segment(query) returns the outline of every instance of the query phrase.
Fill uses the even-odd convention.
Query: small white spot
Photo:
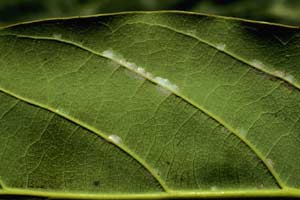
[[[159,84],[173,91],[177,91],[178,90],[178,86],[174,84],[173,84],[167,79],[160,77],[155,77],[154,80]]]
[[[211,191],[217,191],[217,186],[213,186],[209,189],[211,189]]]
[[[265,69],[265,65],[260,61],[255,59],[251,61],[250,64],[256,68],[259,69]]]
[[[53,34],[53,37],[56,39],[61,39],[62,37],[62,35],[60,34]]]
[[[225,44],[217,44],[216,47],[218,50],[223,51],[225,50],[226,46]]]
[[[295,81],[295,79],[293,75],[287,74],[289,75],[287,75],[283,78],[286,78],[284,79],[291,83],[294,83]]]
[[[274,163],[271,159],[267,158],[266,161],[272,168],[274,167]]]
[[[121,144],[122,142],[122,140],[119,136],[115,135],[110,135],[108,138],[111,142],[117,144]]]

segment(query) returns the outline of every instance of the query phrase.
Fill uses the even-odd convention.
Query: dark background
[[[0,0],[0,26],[26,21],[55,17],[78,16],[90,15],[102,13],[126,11],[159,10],[182,10],[236,17],[280,23],[284,24],[300,26],[300,0]]]

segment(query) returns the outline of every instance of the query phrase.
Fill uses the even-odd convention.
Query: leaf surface
[[[300,35],[299,28],[179,12],[135,12],[84,18],[56,19],[16,25],[0,30],[0,180],[1,186],[0,195],[28,195],[61,198],[113,198],[208,197],[255,196],[300,196],[300,128],[299,124],[300,106],[300,70]]]

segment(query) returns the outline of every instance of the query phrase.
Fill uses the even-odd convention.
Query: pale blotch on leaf
[[[62,35],[60,34],[53,34],[53,36],[52,34],[53,38],[57,39],[61,39],[62,37]]]
[[[111,135],[108,137],[108,138],[110,142],[117,144],[121,144],[122,143],[122,139],[117,135],[113,135],[115,134]]]
[[[68,115],[70,113],[68,111],[62,108],[57,108],[55,111],[56,113],[64,115]]]
[[[146,79],[142,76],[130,70],[126,70],[125,73],[128,77],[143,81]]]
[[[296,85],[297,88],[298,86],[297,82],[294,76],[290,74],[286,74],[288,73],[282,71],[276,70],[276,72],[275,70],[273,74],[275,74],[273,75],[279,77],[287,81],[288,82],[293,84]]]
[[[226,46],[225,44],[221,43],[219,44],[217,44],[216,47],[218,50],[223,51],[225,50]]]
[[[130,69],[136,71],[138,67],[135,63],[131,62],[129,62],[125,59],[121,55],[117,53],[113,50],[111,49],[107,49],[109,50],[106,50],[102,52],[102,56],[103,56],[112,60],[120,64],[121,65],[125,66],[125,67]]]
[[[285,72],[278,70],[276,70],[273,72],[274,76],[282,78],[285,77]]]
[[[250,64],[256,68],[259,69],[266,71],[266,70],[271,72],[269,73],[273,74],[272,75],[283,79],[290,83],[296,84],[296,81],[294,76],[290,74],[288,74],[284,71],[278,70],[274,70],[274,71],[270,69],[265,68],[267,67],[260,61],[255,59],[251,61]]]
[[[291,83],[294,83],[295,81],[295,79],[293,75],[288,74],[288,75],[285,76],[285,80],[286,80]]]
[[[110,66],[114,68],[119,68],[121,65],[118,63],[111,60],[109,63]]]
[[[155,82],[164,87],[167,88],[172,91],[176,91],[178,90],[178,86],[174,84],[173,84],[167,79],[160,77],[156,77],[154,78]]]
[[[274,163],[272,159],[268,158],[267,157],[266,162],[273,168],[274,167]]]
[[[156,88],[158,92],[164,96],[168,96],[171,95],[171,91],[165,88],[160,86],[161,85],[157,85]]]
[[[192,36],[196,36],[197,34],[197,30],[188,30],[187,33]]]
[[[108,58],[113,59],[116,57],[112,49],[109,49],[102,52],[102,54],[103,56]]]
[[[213,186],[209,189],[211,189],[211,191],[217,191],[217,186]]]
[[[103,51],[102,54],[104,57],[109,58],[131,70],[145,78],[147,78],[153,81],[159,85],[163,87],[172,91],[176,91],[178,90],[178,86],[170,82],[168,79],[157,76],[156,78],[152,73],[146,71],[143,67],[141,67],[136,64],[132,62],[130,62],[125,59],[119,54],[115,53],[112,49],[108,49],[108,50]]]
[[[249,63],[254,67],[258,69],[261,69],[263,70],[267,67],[263,64],[264,63],[260,61],[256,59],[253,60]]]
[[[145,79],[146,78],[151,79],[153,77],[151,73],[146,72],[144,68],[140,67],[137,67],[135,72],[138,77],[140,77],[140,79]]]
[[[242,138],[243,136],[243,138],[247,136],[248,131],[245,129],[240,127],[236,129],[237,134],[239,134]]]
[[[135,63],[129,62],[124,59],[119,62],[123,65],[124,65],[133,70],[137,70],[138,67]]]
[[[141,67],[138,67],[137,70],[140,74],[145,74],[146,71],[144,71],[146,70]]]
[[[149,79],[153,79],[155,77],[149,72],[145,72],[145,76],[149,78]]]
[[[153,79],[153,75],[149,72],[148,72],[143,68],[138,66],[137,66],[135,71],[134,69],[135,72],[144,77],[149,79]]]

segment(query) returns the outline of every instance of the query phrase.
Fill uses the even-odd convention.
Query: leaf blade
[[[216,86],[209,81],[206,81],[205,78],[203,80],[197,79],[193,80],[194,82],[189,82],[190,80],[185,80],[185,83],[181,81],[184,80],[180,74],[183,73],[183,74],[187,72],[182,71],[183,67],[177,63],[174,64],[174,68],[169,67],[161,59],[159,60],[155,58],[155,53],[145,55],[148,55],[148,59],[152,61],[148,62],[143,61],[144,57],[135,56],[133,58],[134,53],[143,52],[141,47],[148,46],[150,49],[156,50],[157,52],[163,52],[162,54],[170,57],[171,54],[167,52],[159,51],[162,46],[161,44],[164,44],[164,41],[162,39],[166,37],[162,33],[169,33],[161,29],[155,29],[153,27],[147,29],[144,27],[141,28],[139,25],[133,25],[127,22],[126,20],[136,20],[137,17],[139,20],[145,21],[158,20],[169,23],[169,18],[173,16],[175,19],[182,20],[175,16],[177,15],[173,13],[165,13],[167,17],[158,14],[132,14],[132,16],[130,14],[126,14],[125,16],[118,16],[116,21],[121,20],[122,23],[116,23],[117,25],[114,25],[114,17],[111,16],[101,18],[101,17],[97,17],[101,19],[98,23],[97,18],[86,19],[88,23],[82,23],[82,19],[71,19],[69,21],[61,21],[60,24],[55,21],[51,22],[48,21],[44,24],[45,27],[40,29],[40,33],[27,33],[28,31],[38,31],[31,26],[41,27],[41,24],[26,25],[26,29],[23,30],[22,24],[20,27],[14,27],[12,29],[5,30],[1,33],[2,37],[10,37],[10,36],[4,36],[6,34],[16,35],[17,32],[23,31],[22,32],[26,33],[22,35],[23,38],[18,38],[18,43],[21,43],[22,40],[26,40],[25,36],[29,40],[31,39],[34,40],[33,45],[36,45],[34,49],[39,45],[44,46],[41,50],[46,51],[44,50],[45,46],[50,45],[50,41],[45,41],[45,44],[42,44],[44,41],[38,41],[41,40],[55,40],[77,46],[75,48],[85,49],[95,54],[95,55],[89,55],[89,53],[84,53],[84,56],[76,53],[74,49],[74,55],[78,55],[80,57],[77,62],[77,59],[74,60],[77,63],[72,65],[78,66],[77,70],[62,72],[62,76],[55,77],[55,81],[61,80],[61,84],[63,79],[67,80],[68,83],[76,82],[84,83],[83,85],[87,85],[89,89],[90,85],[86,84],[80,80],[80,77],[77,77],[76,73],[80,73],[84,71],[85,74],[89,71],[84,71],[89,67],[89,70],[91,70],[91,67],[100,66],[95,63],[89,66],[88,66],[90,62],[93,62],[94,58],[96,55],[103,55],[103,53],[107,47],[104,46],[111,46],[121,52],[120,54],[125,55],[127,65],[135,64],[137,66],[137,65],[143,66],[143,72],[140,75],[146,72],[149,71],[151,74],[152,79],[146,76],[143,77],[141,81],[141,77],[137,77],[132,72],[127,72],[130,66],[127,66],[127,70],[121,70],[118,65],[123,63],[119,61],[117,66],[115,65],[116,63],[107,63],[105,64],[116,67],[114,68],[116,70],[110,71],[110,73],[105,72],[107,74],[105,80],[110,83],[110,87],[113,88],[115,94],[104,93],[106,95],[110,96],[108,97],[103,96],[101,98],[109,100],[110,111],[105,110],[106,115],[110,117],[114,123],[119,123],[120,117],[109,116],[114,114],[126,117],[124,110],[133,111],[135,114],[143,119],[148,119],[144,122],[140,121],[142,123],[145,129],[147,124],[145,124],[146,121],[151,121],[151,117],[149,118],[149,114],[147,115],[141,114],[139,109],[144,110],[143,106],[140,105],[142,101],[145,103],[147,98],[153,98],[155,101],[144,105],[148,109],[147,112],[151,111],[153,113],[153,110],[151,111],[150,105],[156,105],[158,107],[154,110],[154,116],[168,121],[172,116],[166,117],[167,110],[174,112],[174,109],[178,109],[181,110],[180,113],[175,112],[177,117],[178,115],[183,115],[186,116],[186,120],[180,119],[180,118],[176,119],[182,122],[179,127],[172,129],[176,134],[178,131],[185,132],[192,130],[186,129],[186,122],[189,126],[195,126],[196,123],[204,123],[201,121],[207,121],[203,119],[207,119],[205,117],[200,120],[200,122],[194,118],[200,117],[201,115],[197,113],[197,111],[193,111],[193,109],[204,111],[208,116],[211,117],[218,121],[218,123],[214,122],[209,126],[214,127],[214,123],[224,124],[227,129],[234,133],[240,139],[255,151],[257,143],[253,143],[254,140],[257,140],[257,138],[246,137],[248,131],[246,127],[250,125],[240,125],[243,124],[236,119],[249,120],[240,114],[238,117],[234,114],[233,117],[230,116],[228,117],[228,112],[220,111],[220,105],[222,105],[222,102],[220,102],[218,95],[222,95],[225,97],[226,90],[223,89],[223,87],[235,86],[235,83],[239,86],[237,87],[239,90],[244,90],[246,88],[245,85],[238,85],[239,81],[260,80],[264,84],[261,91],[256,95],[258,98],[254,101],[245,95],[246,103],[241,104],[242,102],[232,103],[230,101],[227,101],[227,104],[231,105],[235,110],[233,109],[233,112],[229,112],[230,115],[231,113],[237,113],[244,109],[243,107],[250,106],[251,109],[261,109],[260,112],[264,109],[273,109],[272,106],[263,106],[261,99],[268,98],[270,95],[273,95],[274,92],[277,95],[275,96],[277,99],[282,94],[288,91],[280,80],[266,80],[265,77],[269,77],[265,74],[258,73],[253,69],[248,69],[249,65],[240,62],[240,60],[233,60],[230,54],[228,55],[228,52],[224,52],[224,48],[227,48],[227,45],[217,45],[221,43],[214,42],[215,45],[213,45],[214,50],[210,49],[210,47],[204,47],[197,42],[196,43],[191,42],[191,38],[185,38],[186,36],[179,36],[176,33],[167,34],[172,41],[180,41],[180,42],[175,42],[175,44],[180,46],[181,41],[183,46],[181,46],[183,49],[177,51],[184,55],[183,52],[189,52],[196,47],[199,48],[201,46],[200,51],[198,51],[198,56],[202,54],[205,55],[205,51],[211,52],[210,59],[203,59],[205,62],[208,62],[208,65],[210,68],[213,64],[221,69],[220,64],[213,63],[213,59],[220,58],[215,60],[221,60],[222,57],[223,60],[227,60],[227,65],[230,63],[237,66],[234,68],[230,66],[230,69],[234,69],[233,72],[237,73],[229,76],[229,71],[223,71],[222,73],[227,75],[219,79],[224,82],[229,80],[229,78],[234,79],[234,81],[230,80],[229,84],[218,85],[214,88],[213,86]],[[143,141],[142,143],[146,143],[138,136],[135,129],[135,135],[133,138],[129,139],[126,138],[126,134],[123,135],[122,127],[132,131],[133,127],[138,126],[138,125],[134,125],[131,118],[125,117],[123,124],[127,123],[130,125],[115,125],[115,128],[112,129],[109,125],[106,128],[102,121],[105,121],[105,118],[102,117],[100,124],[92,124],[100,129],[110,130],[106,132],[114,133],[116,131],[123,136],[121,138],[125,137],[126,139],[125,144],[129,146],[129,149],[138,149],[133,152],[137,152],[146,162],[149,162],[152,167],[160,166],[158,168],[163,171],[159,173],[157,172],[157,176],[161,176],[166,180],[167,185],[171,185],[171,190],[177,190],[178,188],[185,188],[185,190],[192,188],[195,189],[203,188],[203,180],[205,180],[205,175],[198,172],[198,169],[195,168],[191,168],[190,172],[195,173],[197,171],[197,174],[185,175],[183,177],[189,177],[189,180],[192,180],[192,183],[188,183],[188,180],[182,180],[174,175],[178,174],[178,171],[172,171],[172,167],[174,168],[174,166],[168,167],[163,165],[168,165],[167,162],[174,163],[174,160],[172,162],[167,161],[165,164],[160,163],[161,161],[154,162],[146,158],[150,155],[153,160],[158,158],[150,154],[153,154],[153,149],[150,149],[154,147],[147,147],[148,149],[147,151],[141,150],[142,146],[137,145],[134,139],[139,138],[140,141]],[[265,166],[268,168],[268,173],[272,174],[282,188],[295,187],[293,184],[296,184],[297,187],[297,182],[296,179],[291,181],[286,181],[282,177],[286,176],[279,173],[277,174],[278,169],[274,168],[274,160],[276,160],[275,167],[276,167],[279,160],[282,165],[283,162],[275,156],[276,159],[274,159],[274,156],[271,156],[271,159],[267,155],[271,154],[267,152],[272,152],[273,145],[270,150],[264,150],[260,144],[257,148],[262,149],[255,152],[255,157],[258,156]],[[229,167],[227,170],[221,172],[223,180],[219,180],[218,177],[212,178],[212,177],[207,178],[207,180],[211,180],[205,183],[204,181],[204,190],[208,190],[208,189],[214,190],[214,183],[221,185],[221,188],[227,188],[229,186],[229,188],[233,186],[236,187],[248,187],[240,183],[238,184],[229,181],[229,177],[234,179],[234,174],[230,174],[227,178],[225,174],[228,173],[229,169],[233,169],[234,172],[235,167],[231,166],[227,163],[225,166]],[[111,44],[111,41],[118,41],[127,44],[127,45],[131,43],[129,41],[132,41],[132,38],[129,37],[129,41],[124,39],[119,39],[122,38],[128,30],[134,30],[141,34],[140,35],[133,34],[135,36],[135,40],[140,41],[143,41],[142,38],[148,38],[151,41],[149,35],[153,35],[154,38],[155,36],[159,38],[155,39],[161,43],[160,45],[151,45],[150,42],[140,42],[142,45],[139,46],[139,42],[133,43],[135,48],[123,48],[117,47],[120,44],[116,43],[115,46]],[[32,95],[33,98],[41,98],[41,96],[45,96],[38,100],[39,101],[48,103],[50,105],[56,105],[52,106],[59,109],[58,102],[61,101],[66,103],[63,103],[65,109],[68,106],[67,101],[61,98],[58,101],[56,98],[54,101],[52,101],[46,98],[47,95],[44,94],[44,92],[40,91],[39,96],[35,94],[31,94],[32,92],[24,90],[24,86],[20,85],[16,87],[2,81],[2,85],[5,83],[7,88],[14,87],[13,90],[18,90],[18,93],[30,97]],[[64,27],[64,30],[72,30],[77,27],[78,24],[85,24],[85,26],[96,28],[88,34],[91,37],[86,40],[81,42],[79,45],[76,41],[82,33],[79,33],[76,39],[76,34],[74,35],[73,32],[65,33],[59,36],[52,34],[53,32],[60,32],[57,28],[61,26]],[[171,89],[171,93],[159,93],[159,95],[164,97],[158,97],[158,94],[152,95],[155,92],[153,89],[157,90],[156,85],[165,87],[164,89],[169,89],[170,82],[172,85],[179,86],[179,91]],[[185,63],[187,67],[191,72],[195,73],[195,67],[193,68],[193,63],[190,58],[187,59],[191,63]],[[119,98],[121,99],[122,103],[125,103],[125,108],[122,108],[124,105],[120,107],[118,103],[111,102],[112,99]],[[251,125],[249,129],[251,129],[253,125],[257,130],[256,121],[261,120],[258,117],[257,120],[254,117],[255,121],[251,121],[250,119],[248,123]],[[263,178],[270,181],[267,181],[271,188],[276,187],[274,186],[274,180],[267,178],[270,174]],[[189,163],[187,166],[195,165],[193,163],[195,160],[201,160],[199,157],[192,162],[184,159],[184,157],[179,158],[186,163]],[[278,101],[281,105],[287,106],[291,100],[285,99]],[[66,93],[74,95],[77,97],[80,92],[85,93],[88,96],[89,93],[81,90],[77,90],[77,94],[69,91]],[[72,110],[73,113],[70,114],[75,115],[77,117],[84,119],[86,116],[88,118],[89,116],[85,114],[80,115]],[[293,95],[292,101],[299,98],[299,94],[293,90],[290,92]],[[99,111],[96,112],[91,109],[89,115],[99,118]],[[217,152],[216,155],[219,155],[222,158],[228,159],[228,155],[227,156],[221,153],[223,151],[220,149]],[[226,136],[230,138],[230,145],[231,148],[235,147],[231,145],[238,141],[236,138],[232,139],[231,136]],[[217,168],[222,169],[222,166],[226,161],[221,159],[217,164]],[[181,106],[180,109],[168,105],[165,105],[167,101],[169,105],[172,102]],[[38,78],[34,80],[37,83],[44,86],[48,84],[40,80]],[[57,94],[63,94],[62,90],[58,93],[51,91],[48,96],[57,96]],[[97,34],[104,36],[104,38],[99,38],[96,43],[92,43],[93,39],[98,38],[96,37]],[[58,88],[58,84],[52,83],[50,84],[50,88],[55,89]],[[208,74],[212,74],[207,77],[211,77],[212,80],[218,80],[216,79],[217,76],[214,77],[214,73],[208,72]],[[11,77],[15,76],[9,73],[6,75],[1,75],[4,80],[6,76]],[[127,84],[126,89],[118,89],[119,85],[122,85],[124,87],[125,83]],[[168,155],[166,152],[162,152],[161,155],[164,155],[166,158],[171,157],[170,154]],[[204,87],[200,84],[206,84],[211,91],[204,89]],[[186,107],[188,113],[181,113],[183,110],[181,109]],[[295,47],[291,43],[286,43],[289,48]],[[95,87],[93,90],[89,91],[90,93],[95,93],[97,87],[93,86],[92,87]],[[159,118],[153,118],[152,121],[160,122]],[[174,142],[172,140],[177,137],[177,141],[179,137],[175,135],[173,139],[171,137],[170,143]],[[144,93],[141,90],[147,90],[151,95]],[[212,147],[206,147],[201,150],[206,151]],[[243,156],[234,154],[233,159],[235,159],[240,156]],[[181,17],[188,21],[190,16]],[[157,144],[152,142],[152,145],[156,146],[154,149],[158,149]],[[218,128],[218,134],[225,132]],[[167,147],[171,152],[174,151],[171,146]],[[150,34],[142,30],[142,29],[150,30]],[[240,148],[246,149],[241,144],[238,144]],[[101,47],[95,47],[95,44],[101,44]],[[281,113],[284,116],[291,111]],[[246,173],[241,166],[238,169]],[[199,73],[196,71],[196,75],[203,78],[203,75],[199,76]],[[219,143],[210,141],[209,144],[213,146],[213,143]],[[107,44],[104,43],[102,44],[101,41],[107,40]],[[163,112],[158,109],[164,108],[166,110]],[[232,160],[233,163],[239,163],[237,160]],[[95,84],[97,80],[95,76],[93,80]],[[93,117],[89,119],[91,124],[91,121],[95,120]],[[158,128],[154,126],[150,132]],[[113,76],[114,79],[120,79],[117,81],[111,80]],[[195,164],[198,166],[204,166],[200,163]],[[170,125],[176,123],[175,121],[172,122],[170,121]],[[107,35],[111,38],[111,40],[107,40]],[[24,77],[25,74],[23,72],[20,77]],[[34,89],[34,93],[37,93],[38,89]],[[71,110],[74,105],[71,106],[67,110]],[[284,133],[279,130],[277,133],[278,134]],[[31,89],[33,86],[32,83],[29,83]],[[17,87],[22,88],[23,91],[20,91]],[[169,45],[173,46],[169,40],[168,43]],[[67,51],[63,52],[64,55],[67,55]],[[131,79],[136,79],[133,81],[128,79],[128,76]],[[213,163],[208,164],[208,166],[213,166]],[[187,184],[185,186],[180,185],[181,183]],[[219,138],[222,142],[225,138]],[[261,169],[263,171],[267,170],[263,167]],[[169,175],[170,170],[173,177],[170,177],[171,175]],[[101,29],[94,24],[100,25]],[[83,112],[83,107],[88,106],[87,104],[81,108]],[[157,110],[159,110],[161,113],[157,114]],[[50,36],[43,36],[43,33]],[[82,77],[87,77],[85,75],[81,74]],[[165,87],[166,82],[168,84],[168,87]],[[105,104],[98,104],[103,107]],[[74,104],[74,100],[69,99]],[[297,116],[297,111],[293,114]],[[191,77],[197,78],[192,74]],[[226,62],[220,63],[226,65]],[[173,70],[177,68],[178,72]],[[134,111],[136,108],[139,108],[137,111]],[[252,92],[256,91],[251,88]],[[201,129],[199,126],[196,130]],[[202,132],[199,134],[206,135]],[[250,184],[249,181],[244,183]],[[110,24],[109,26],[106,23],[109,22]],[[32,45],[29,41],[28,45]],[[130,134],[134,135],[134,134],[129,132],[129,136]],[[287,143],[291,143],[290,139]],[[184,150],[187,154],[188,150]],[[212,174],[216,174],[216,172],[212,172]],[[255,172],[259,174],[263,172]],[[115,29],[111,28],[114,25]],[[114,30],[112,35],[111,30]],[[121,94],[121,97],[116,97]],[[192,143],[192,140],[187,140]],[[297,163],[297,160],[292,161]],[[71,40],[67,38],[74,38]],[[33,70],[35,74],[37,71]],[[207,96],[201,97],[205,94]],[[186,101],[187,104],[182,103]],[[173,132],[169,130],[166,132]],[[294,174],[297,172],[290,172]],[[188,48],[184,47],[185,44]],[[192,52],[193,55],[196,51]],[[38,52],[38,50],[32,50]],[[48,55],[52,54],[48,52]],[[19,55],[23,54],[19,52]],[[74,59],[76,56],[72,56]],[[52,80],[53,77],[48,80]],[[192,120],[194,122],[190,124]],[[140,130],[144,130],[141,127]],[[161,133],[163,135],[166,137],[166,135]],[[198,134],[197,137],[201,137]],[[295,145],[297,142],[293,142]],[[248,168],[250,165],[244,168]],[[198,179],[200,178],[200,184]],[[55,26],[52,27],[53,23]],[[90,84],[94,83],[91,81]],[[259,103],[258,107],[256,104]],[[294,107],[295,103],[292,104]],[[196,146],[193,147],[195,150]],[[155,156],[160,155],[159,153]],[[292,32],[296,30],[291,30]],[[175,47],[169,49],[174,49]],[[72,52],[70,49],[68,51]],[[128,50],[133,49],[133,50],[129,51]],[[24,62],[18,61],[20,63]],[[289,63],[284,63],[284,65]],[[57,65],[62,66],[62,64]],[[155,66],[160,66],[155,68]],[[71,77],[69,75],[75,76]],[[211,105],[206,102],[211,103]],[[243,112],[243,114],[248,112]],[[196,114],[191,114],[191,113],[196,113]],[[185,128],[186,130],[181,130]],[[192,156],[193,154],[188,154]],[[251,156],[247,158],[248,160]],[[62,48],[68,49],[65,47]],[[17,76],[14,78],[17,79]],[[140,95],[141,92],[143,95]],[[237,106],[243,105],[240,107]],[[255,105],[256,107],[251,106]],[[205,162],[203,159],[202,162]],[[224,184],[221,182],[224,181]],[[179,185],[176,182],[179,182]]]

